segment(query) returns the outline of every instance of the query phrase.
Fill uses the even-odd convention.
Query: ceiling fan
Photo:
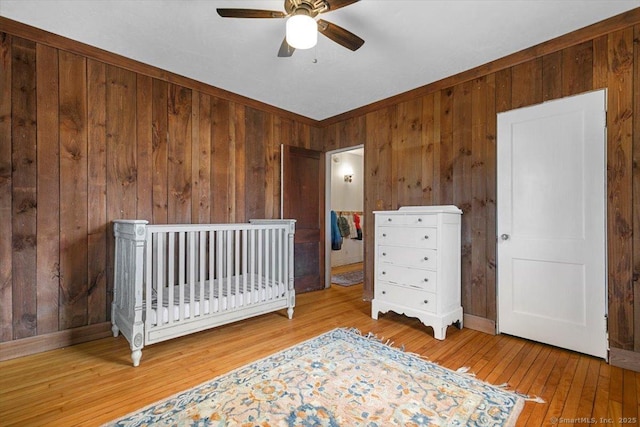
[[[284,0],[284,8],[286,12],[255,9],[218,8],[217,11],[220,16],[226,18],[287,18],[286,35],[278,52],[278,57],[290,57],[296,49],[305,49],[315,46],[317,39],[317,33],[322,34],[342,46],[353,51],[357,50],[364,44],[364,40],[340,26],[321,19],[314,20],[317,15],[342,8],[360,0]]]

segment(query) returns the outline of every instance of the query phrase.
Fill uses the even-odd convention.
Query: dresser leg
[[[439,340],[444,340],[446,336],[446,334],[447,326],[445,326],[438,328],[434,327],[434,337]]]

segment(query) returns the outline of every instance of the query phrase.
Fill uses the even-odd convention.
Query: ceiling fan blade
[[[318,22],[318,31],[325,36],[337,43],[353,51],[357,50],[364,44],[364,40],[354,34],[339,26],[321,19]]]
[[[230,18],[283,18],[287,16],[284,12],[276,11],[253,9],[242,9],[222,8],[218,8],[217,12],[221,17]]]
[[[326,2],[329,6],[329,11],[332,11],[349,5],[357,2],[360,0],[325,0]]]
[[[278,57],[291,57],[295,50],[295,48],[291,47],[287,42],[285,36],[278,52]]]

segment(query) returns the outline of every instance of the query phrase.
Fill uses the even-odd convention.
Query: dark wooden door
[[[297,220],[294,245],[295,269],[295,288],[298,293],[324,289],[324,237],[322,214],[324,210],[324,183],[323,152],[285,145],[283,151],[283,217]]]

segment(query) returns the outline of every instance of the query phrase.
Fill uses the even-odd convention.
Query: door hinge
[[[605,327],[605,331],[608,335],[609,330],[608,329],[608,315],[606,315],[604,317]]]

